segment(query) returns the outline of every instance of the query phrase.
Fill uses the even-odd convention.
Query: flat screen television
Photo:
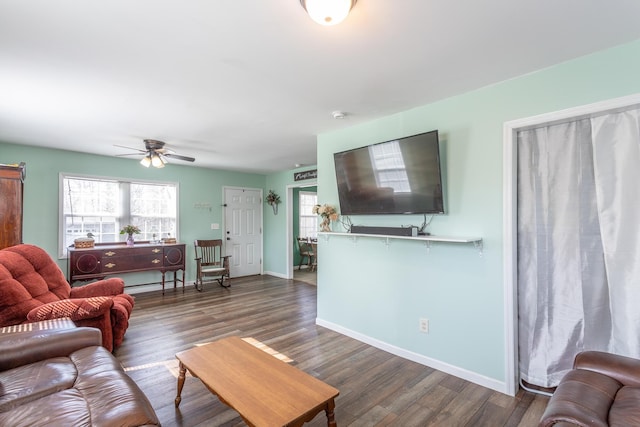
[[[375,144],[334,154],[335,167],[340,207],[340,214],[345,215],[398,214],[443,214],[444,210],[438,131],[433,131]]]

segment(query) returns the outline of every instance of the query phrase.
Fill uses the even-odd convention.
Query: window
[[[312,212],[313,206],[317,204],[317,194],[315,193],[301,191],[299,194],[299,237],[317,238],[318,220],[317,215]]]
[[[85,237],[91,232],[96,242],[121,242],[120,229],[129,224],[138,226],[142,233],[135,238],[141,240],[150,240],[168,236],[177,237],[177,183],[154,183],[127,181],[93,177],[84,177],[61,174],[60,185],[60,208],[59,257],[67,257],[67,249],[78,237]]]
[[[370,155],[373,162],[373,168],[375,172],[377,184],[378,188],[387,187],[393,188],[395,192],[406,193],[411,192],[410,186],[402,153],[398,141],[391,141],[386,143],[374,145],[370,147]]]

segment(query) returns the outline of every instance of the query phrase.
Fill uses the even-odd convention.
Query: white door
[[[258,189],[235,188],[228,187],[224,188],[226,255],[231,255],[230,262],[230,277],[237,277],[261,274],[262,254],[262,190]]]

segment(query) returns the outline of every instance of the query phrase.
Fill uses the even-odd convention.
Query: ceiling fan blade
[[[114,147],[125,148],[125,149],[137,151],[141,153],[146,153],[146,151],[135,148],[124,146],[118,145],[114,145]]]
[[[136,156],[140,156],[146,154],[143,152],[139,152],[141,153],[135,153],[121,154],[115,155],[115,157],[119,157]]]
[[[164,153],[163,155],[166,157],[173,159],[181,160],[190,162],[194,162],[196,158],[190,157],[169,153]]]
[[[171,150],[165,147],[165,143],[162,141],[151,139],[144,139],[145,146],[145,150],[119,145],[114,145],[115,147],[124,148],[138,152],[136,153],[129,153],[116,155],[116,157],[137,156],[144,156],[150,159],[156,156],[161,160],[163,167],[169,158],[179,160],[190,162],[194,162],[196,158],[176,154]]]

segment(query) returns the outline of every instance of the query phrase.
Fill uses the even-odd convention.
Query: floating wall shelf
[[[481,237],[461,237],[439,236],[430,235],[426,236],[418,236],[414,237],[410,236],[381,235],[375,234],[348,233],[332,232],[318,232],[319,236],[323,237],[325,241],[329,241],[331,237],[345,237],[350,239],[356,244],[359,238],[375,238],[380,239],[388,248],[390,245],[392,240],[406,240],[420,242],[424,244],[429,252],[432,242],[455,243],[472,243],[479,252],[480,257],[483,253],[483,242]]]

